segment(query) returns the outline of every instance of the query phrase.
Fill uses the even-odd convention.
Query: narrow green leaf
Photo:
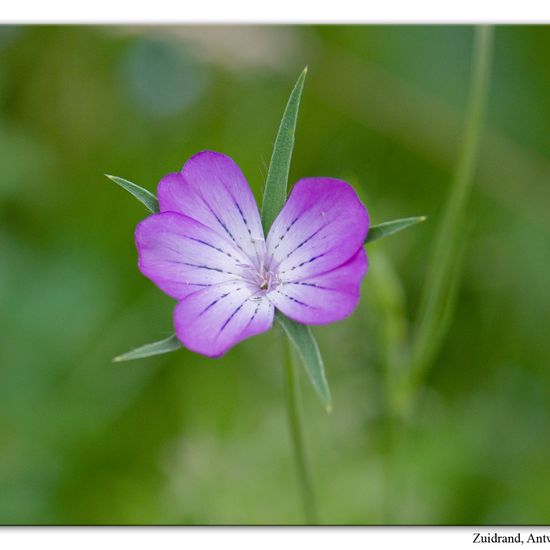
[[[112,361],[115,362],[120,362],[138,359],[170,352],[180,348],[182,345],[174,334],[166,339],[145,345],[115,357]]]
[[[126,190],[146,206],[148,210],[154,213],[158,213],[160,211],[158,201],[155,195],[140,186],[122,178],[116,176],[105,174],[107,178],[108,178]]]
[[[302,92],[307,71],[307,66],[300,75],[290,96],[282,118],[274,146],[266,181],[262,206],[261,219],[266,236],[269,229],[285,203],[287,195],[287,182],[294,143],[294,139],[299,107]]]
[[[371,226],[365,240],[365,244],[375,241],[403,230],[413,225],[423,222],[427,219],[426,216],[420,216],[416,217],[412,217],[394,220]]]
[[[290,341],[291,341],[297,352],[313,386],[322,400],[328,412],[332,411],[330,390],[325,375],[323,361],[316,341],[309,327],[295,322],[277,311],[276,317]]]

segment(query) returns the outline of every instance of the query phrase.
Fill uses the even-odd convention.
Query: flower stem
[[[474,50],[473,50],[469,101],[463,142],[444,212],[437,231],[421,302],[418,326],[411,350],[411,369],[409,373],[409,389],[412,390],[420,384],[445,335],[451,311],[454,305],[454,296],[461,269],[461,256],[460,251],[463,247],[464,231],[464,215],[473,180],[478,155],[483,116],[489,84],[493,29],[489,26],[478,26],[475,30]]]
[[[285,391],[289,425],[297,474],[299,482],[305,520],[307,524],[318,524],[316,503],[311,481],[308,465],[305,454],[304,440],[300,412],[300,404],[298,383],[293,363],[291,344],[289,340],[285,338],[286,342],[285,367]]]

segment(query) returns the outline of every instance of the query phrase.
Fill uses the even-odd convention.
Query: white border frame
[[[385,23],[546,23],[550,22],[550,2],[546,0],[524,0],[520,2],[507,0],[462,0],[458,2],[444,2],[432,0],[386,0],[382,2],[353,0],[322,1],[305,0],[301,2],[294,0],[261,1],[255,0],[210,0],[205,2],[168,0],[156,0],[152,2],[139,2],[127,0],[97,0],[83,3],[65,0],[22,0],[18,2],[4,2],[0,15],[0,23],[118,23],[129,24],[194,23],[216,23],[323,24],[338,23],[342,24]]]

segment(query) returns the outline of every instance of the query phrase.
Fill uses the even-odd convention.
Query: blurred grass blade
[[[431,337],[426,344],[425,351],[427,357],[432,357],[436,353],[444,338],[450,326],[454,312],[462,275],[462,264],[467,246],[468,239],[466,238],[457,244],[456,255],[456,260],[446,283],[444,297],[436,317]],[[423,373],[422,369],[418,370],[411,371],[410,388],[413,389],[422,381],[419,378]],[[466,236],[471,234],[473,223],[464,232]]]
[[[182,345],[174,334],[166,339],[145,345],[115,357],[112,361],[115,362],[120,362],[133,360],[166,353],[179,349]]]
[[[323,361],[316,341],[313,336],[309,327],[295,322],[277,311],[276,316],[278,321],[295,348],[307,373],[310,380],[318,394],[322,400],[328,412],[332,411],[330,390],[325,375]]]
[[[411,352],[411,376],[416,385],[420,384],[423,376],[438,350],[433,346],[434,334],[438,333],[438,342],[442,342],[444,335],[440,330],[440,323],[451,306],[448,295],[456,291],[449,282],[459,280],[460,274],[456,271],[460,265],[459,249],[463,240],[464,215],[473,180],[479,148],[482,123],[489,83],[491,60],[493,28],[479,25],[475,30],[475,39],[472,60],[470,95],[463,143],[445,208],[437,232],[430,260],[430,266],[423,290],[418,324]]]
[[[146,206],[147,209],[153,213],[157,213],[160,211],[158,201],[155,195],[140,186],[122,178],[116,176],[105,174],[107,178],[108,178],[126,190]]]
[[[416,217],[412,217],[394,220],[371,226],[365,240],[365,244],[369,243],[401,231],[413,225],[423,222],[427,219],[426,216],[420,216]]]
[[[383,389],[385,396],[385,406],[388,417],[395,418],[402,408],[401,387],[400,381],[405,366],[404,361],[408,343],[408,323],[405,299],[405,291],[398,273],[387,256],[378,247],[369,252],[369,271],[370,307],[374,322],[370,331],[370,336],[373,340],[372,345],[377,351],[377,358],[383,369],[382,373]]]
[[[294,139],[299,107],[302,92],[307,71],[307,66],[300,75],[290,96],[282,118],[275,142],[266,180],[261,213],[262,223],[266,236],[273,222],[285,203],[287,195],[287,182],[294,143]]]

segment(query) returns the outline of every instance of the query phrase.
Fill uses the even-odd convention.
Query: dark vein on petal
[[[234,259],[233,255],[229,252],[210,243],[201,239],[196,238],[188,236],[185,237],[187,238],[198,243],[202,244],[215,250],[228,256],[229,257]]]
[[[230,292],[226,292],[220,296],[210,303],[207,307],[203,309],[199,315],[199,317],[201,316],[212,307],[220,301],[225,298],[232,293]]]
[[[182,265],[185,265],[191,267],[218,272],[236,276],[239,277],[239,275],[235,273],[218,268],[205,265],[191,263],[182,261],[172,260],[166,260],[167,263]]]
[[[291,251],[286,255],[285,259],[287,259],[295,252],[307,243],[322,231],[326,226],[327,225],[323,226],[318,229],[312,234],[298,245]]]
[[[242,248],[226,225],[217,215],[206,200],[205,201],[203,197],[203,201],[211,213],[216,219],[217,221],[225,231],[238,248],[244,253],[246,252],[242,249]]]
[[[274,250],[276,250],[284,239],[290,230],[294,225],[300,218],[302,216],[303,212],[300,215],[296,216],[292,222],[287,226],[285,231],[279,238],[277,243],[274,248]]]
[[[242,308],[244,305],[249,299],[249,297],[247,297],[232,313],[223,324],[219,331],[220,335],[229,323],[234,317]]]
[[[254,248],[254,252],[259,265],[261,262],[261,252],[258,252],[257,243],[257,239],[254,238],[251,230],[249,226],[248,221],[245,216],[237,200],[232,196],[233,201],[238,210],[239,213],[245,225],[252,244]],[[262,232],[262,242],[265,238]]]
[[[249,320],[244,330],[246,330],[250,325],[253,321],[257,314],[259,310],[261,303],[258,303],[255,310],[253,314]]]
[[[238,202],[234,199],[234,203],[237,208],[240,215],[245,225],[249,235],[252,239],[252,233],[247,220]]]
[[[298,268],[310,263],[326,255],[324,254],[326,253],[322,253],[307,260],[300,263],[301,264],[296,265],[291,268],[281,272],[280,274],[283,274],[288,272],[289,271],[293,271]]]
[[[277,293],[278,293],[294,302],[305,307],[312,307],[311,305],[301,301],[279,290],[274,291]]]
[[[336,289],[316,284],[317,283],[313,283],[298,281],[287,281],[283,284],[289,284],[298,285],[316,288],[322,290],[324,290],[335,291]]]
[[[170,246],[166,244],[162,245],[168,250],[174,253],[179,256],[181,256],[182,252],[181,250],[175,249]]]

